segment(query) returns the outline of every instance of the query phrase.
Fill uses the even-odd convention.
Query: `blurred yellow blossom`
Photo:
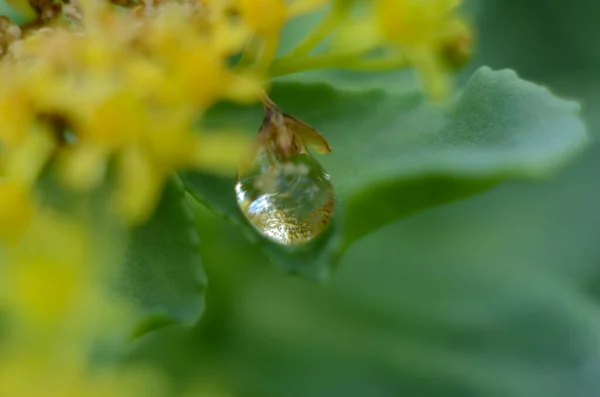
[[[445,49],[455,41],[463,40],[466,29],[456,12],[462,0],[376,0],[375,5],[378,24],[385,39],[396,45],[423,76],[428,91],[435,97],[442,97],[447,95],[449,89],[445,71],[446,67]]]
[[[286,20],[286,6],[284,0],[238,0],[237,3],[242,16],[248,24],[257,34],[267,36],[279,33],[283,26]]]
[[[33,190],[35,183],[54,147],[47,131],[32,124],[31,134],[24,136],[16,136],[12,140],[10,127],[7,128],[9,137],[4,143],[3,153],[0,174],[0,243],[10,243],[19,238],[28,227],[31,219],[35,213],[35,201]]]
[[[198,157],[204,136],[197,126],[198,117],[208,107],[220,99],[232,98],[239,80],[231,77],[228,67],[228,57],[239,51],[245,39],[244,30],[235,19],[206,13],[191,3],[166,2],[127,12],[116,12],[110,4],[97,0],[81,1],[81,20],[70,24],[63,24],[30,32],[22,39],[12,43],[0,64],[0,81],[9,83],[0,88],[0,117],[7,122],[0,131],[1,155],[10,157],[36,128],[44,128],[51,131],[58,146],[59,169],[66,184],[77,189],[92,189],[105,179],[108,161],[115,158],[117,180],[124,179],[119,185],[128,191],[115,192],[115,202],[124,219],[135,223],[143,221],[153,209],[165,178],[175,169],[204,167],[210,169],[212,165]],[[211,137],[211,149],[222,153],[216,168],[235,165],[242,143],[232,144],[230,139],[223,135],[223,144],[215,146],[215,139]],[[74,135],[70,142],[64,140],[66,133]]]
[[[283,0],[236,0],[238,9],[244,19],[248,25],[255,33],[265,36],[279,34],[286,21],[304,14],[318,10],[331,3],[331,0],[291,0],[287,1]]]
[[[0,395],[4,397],[57,396],[93,396],[98,397],[121,396],[165,396],[167,388],[162,375],[149,368],[137,366],[120,367],[100,365],[94,361],[92,352],[95,344],[108,334],[129,315],[130,309],[104,282],[114,269],[109,251],[118,249],[118,240],[89,227],[88,219],[60,212],[45,205],[38,205],[28,228],[9,245],[4,245],[0,251],[0,305],[3,317],[2,353],[0,357]]]
[[[5,360],[0,362],[0,395],[8,397],[31,397],[46,396],[75,397],[163,397],[167,395],[166,390],[157,375],[145,368],[129,369],[125,370],[121,368],[90,372],[87,368],[75,365],[62,358],[58,355],[47,357],[38,353],[29,351],[27,355],[20,352],[14,357],[8,355]]]
[[[448,28],[448,24],[453,22],[453,14],[461,0],[376,0],[376,13],[383,33],[390,40],[407,48],[414,48],[424,46],[432,46],[445,35]]]
[[[33,206],[30,200],[30,194],[23,184],[17,181],[4,180],[0,180],[0,241],[10,241],[16,236],[21,234],[28,226],[33,213]]]
[[[316,68],[336,68],[369,71],[391,70],[410,67],[416,69],[424,84],[425,89],[430,96],[437,99],[446,97],[451,87],[449,77],[450,72],[465,63],[470,56],[473,39],[469,28],[459,13],[460,0],[375,0],[367,2],[354,2],[350,0],[336,0],[323,20],[290,55],[277,59],[272,66],[272,74],[279,75],[304,71]],[[332,39],[329,50],[313,56],[308,54],[329,35]]]
[[[80,336],[85,337],[90,330],[98,331],[101,324],[129,309],[124,306],[112,306],[110,302],[114,294],[106,289],[105,278],[119,270],[113,259],[121,254],[121,245],[118,240],[119,234],[108,234],[105,230],[109,222],[102,213],[92,214],[89,208],[82,212],[75,208],[60,210],[48,204],[32,203],[31,207],[32,215],[28,226],[18,235],[13,236],[11,243],[0,246],[0,261],[4,264],[0,270],[0,300],[7,315],[14,319],[13,326],[19,329],[18,334],[23,334],[23,329],[32,328],[38,335],[57,332],[57,327],[69,326],[73,342]],[[88,204],[81,202],[76,205],[82,209]],[[65,204],[66,197],[59,199]],[[91,228],[89,224],[94,224],[97,228]]]
[[[52,395],[69,396],[92,395],[96,396],[121,395],[135,395],[138,386],[133,386],[129,375],[116,374],[106,378],[89,367],[89,344],[93,337],[98,336],[107,320],[115,316],[107,314],[117,310],[108,297],[100,280],[100,263],[93,263],[105,256],[98,251],[105,249],[92,241],[91,232],[82,221],[68,217],[48,208],[36,206],[30,209],[36,213],[26,229],[15,235],[9,245],[3,245],[0,251],[0,305],[3,317],[2,353],[0,357],[0,395],[7,397],[22,397]]]

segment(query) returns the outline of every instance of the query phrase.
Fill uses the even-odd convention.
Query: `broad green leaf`
[[[271,96],[284,110],[317,128],[331,144],[333,154],[317,157],[331,175],[336,191],[335,223],[322,238],[300,249],[290,249],[267,242],[246,225],[245,232],[260,243],[269,257],[290,271],[317,278],[324,278],[350,244],[380,226],[428,207],[472,195],[506,179],[547,177],[582,147],[586,141],[585,128],[578,116],[579,108],[577,104],[556,98],[546,89],[521,80],[511,71],[495,72],[483,67],[470,80],[462,93],[448,110],[430,103],[419,94],[390,93],[384,90],[356,91],[340,91],[326,84],[309,85],[291,82],[274,83]],[[247,224],[237,208],[233,192],[234,180],[189,173],[182,176],[186,187],[195,197],[212,209],[241,225]],[[260,109],[222,106],[207,117],[212,124],[257,130],[260,124]]]
[[[154,333],[135,347],[134,358],[162,366],[179,385],[205,375],[205,382],[222,382],[231,394],[242,396],[280,395],[293,396],[348,396],[493,397],[529,397],[596,396],[600,324],[593,301],[558,272],[554,264],[572,260],[578,248],[595,246],[591,237],[565,253],[563,240],[573,229],[560,236],[560,231],[537,217],[562,208],[556,197],[572,186],[552,182],[538,185],[553,203],[548,209],[546,201],[529,199],[524,208],[519,208],[534,184],[516,184],[520,192],[510,185],[473,199],[429,211],[378,230],[352,247],[335,276],[324,286],[280,276],[264,266],[264,257],[242,241],[235,229],[211,219],[200,218],[200,236],[207,244],[204,257],[211,280],[207,313],[197,330],[169,329]],[[567,245],[580,239],[571,236]],[[598,201],[599,190],[592,196]]]
[[[163,325],[176,322],[191,323],[197,321],[204,309],[204,291],[206,280],[202,267],[193,215],[185,199],[184,192],[179,182],[170,181],[165,188],[161,201],[152,218],[144,225],[134,230],[131,235],[122,278],[119,284],[119,290],[130,298],[141,312],[142,317],[134,334],[140,335],[150,330]]]

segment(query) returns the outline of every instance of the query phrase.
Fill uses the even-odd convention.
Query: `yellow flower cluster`
[[[222,99],[245,100],[257,98],[248,83],[229,72],[229,57],[239,52],[248,36],[253,34],[246,24],[231,17],[226,8],[208,8],[204,2],[176,2],[148,4],[129,10],[119,9],[103,1],[86,0],[69,10],[69,18],[35,29],[24,30],[1,17],[0,21],[0,238],[0,306],[3,316],[3,349],[0,358],[0,395],[8,397],[55,395],[66,396],[168,396],[160,375],[143,368],[97,368],[90,360],[90,348],[106,333],[113,332],[132,309],[107,290],[105,278],[119,271],[113,267],[122,259],[118,238],[79,217],[69,216],[37,200],[39,184],[48,171],[58,174],[63,189],[81,192],[82,197],[103,184],[114,186],[111,196],[120,218],[129,224],[144,221],[150,214],[170,173],[181,168],[199,168],[215,171],[234,168],[244,141],[234,134],[200,130],[198,120],[209,106]]]
[[[116,183],[115,202],[122,216],[132,222],[144,221],[154,206],[166,176],[175,169],[205,167],[216,169],[233,165],[239,152],[239,141],[223,134],[212,134],[197,130],[197,120],[205,109],[219,99],[236,97],[240,83],[228,71],[228,58],[238,52],[249,32],[243,25],[212,9],[203,8],[201,3],[165,3],[120,13],[104,2],[88,0],[80,3],[79,18],[67,24],[59,24],[31,32],[21,39],[13,41],[0,63],[0,140],[3,181],[0,189],[8,191],[0,200],[14,200],[32,187],[47,163],[52,159],[66,186],[77,189],[91,189],[104,182],[109,172],[109,164],[113,164]],[[18,224],[0,219],[0,224]],[[13,207],[8,203],[2,203],[1,208]],[[5,216],[18,216],[13,211]]]
[[[229,68],[230,58],[239,53],[252,37],[263,38],[268,45],[263,50],[265,60],[272,57],[277,46],[277,38],[286,20],[324,5],[324,1],[300,0],[287,4],[280,0],[203,0],[143,2],[133,9],[125,11],[100,0],[83,0],[64,7],[65,18],[40,29],[28,31],[24,36],[18,26],[10,24],[6,18],[0,20],[0,47],[4,56],[0,63],[0,148],[0,164],[3,177],[0,187],[0,236],[17,232],[27,223],[32,206],[26,200],[39,175],[52,159],[66,186],[77,189],[91,189],[104,182],[111,170],[116,186],[114,198],[116,208],[125,220],[135,223],[146,219],[156,204],[165,178],[174,170],[184,168],[205,168],[217,170],[234,165],[243,144],[239,137],[198,131],[197,124],[204,110],[220,99],[257,99],[257,92],[248,81],[249,75],[260,73],[252,64],[247,72],[235,70],[246,77],[239,79]],[[52,1],[39,1],[38,10],[57,9]],[[22,9],[26,2],[13,0]]]
[[[122,321],[128,309],[104,288],[101,280],[113,269],[110,251],[115,249],[113,242],[102,242],[82,220],[66,216],[50,209],[42,209],[35,215],[26,231],[9,246],[0,252],[0,303],[3,319],[2,353],[0,357],[0,395],[7,397],[52,396],[94,396],[98,397],[117,396],[164,396],[164,381],[146,368],[95,368],[90,359],[90,348],[102,338],[108,338],[112,329]]]
[[[415,69],[421,77],[425,90],[432,98],[439,99],[446,97],[450,90],[449,72],[463,65],[470,56],[473,38],[467,24],[459,13],[460,0],[374,0],[366,2],[347,0],[335,0],[329,12],[318,27],[289,55],[277,60],[272,67],[272,72],[277,75],[309,70],[316,68],[336,68],[363,71],[383,71],[410,67]],[[316,46],[332,35],[331,46],[327,52],[310,56]]]
[[[400,52],[406,56],[409,63],[422,73],[429,92],[435,97],[445,96],[448,92],[448,82],[443,73],[454,63],[462,63],[468,58],[470,49],[471,41],[470,33],[464,22],[457,16],[456,11],[462,0],[378,0],[376,7],[376,15],[379,29],[385,40],[395,46]]]
[[[5,55],[0,63],[0,146],[0,166],[5,179],[0,186],[7,208],[13,200],[19,201],[23,216],[19,222],[18,211],[0,212],[0,224],[23,225],[30,210],[25,200],[16,200],[28,194],[42,170],[51,159],[68,187],[88,190],[104,182],[110,170],[116,185],[114,199],[116,207],[124,219],[133,223],[145,220],[156,204],[164,180],[171,171],[183,168],[221,169],[236,162],[243,141],[221,134],[210,134],[198,130],[198,119],[206,108],[224,98],[245,100],[257,96],[248,79],[325,67],[377,70],[412,66],[420,72],[428,92],[435,98],[446,96],[449,86],[447,70],[467,59],[471,41],[470,32],[456,11],[461,0],[376,0],[366,3],[349,0],[209,0],[114,2],[138,5],[125,11],[100,0],[82,0],[64,7],[64,18],[38,30],[27,30],[23,36],[19,28],[0,19],[0,48]],[[287,20],[324,7],[330,10],[320,26],[316,27],[294,51],[273,63],[281,31]],[[332,31],[336,31],[331,51],[319,57],[310,55],[311,50]],[[55,9],[54,2],[41,0],[37,6],[40,10]],[[237,68],[230,67],[232,57],[244,53]],[[23,159],[36,159],[23,170]]]

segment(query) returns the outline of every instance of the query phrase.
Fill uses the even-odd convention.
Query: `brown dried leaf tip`
[[[263,96],[263,100],[265,111],[263,123],[259,132],[258,140],[263,144],[263,148],[269,150],[278,158],[288,158],[295,154],[308,153],[308,147],[312,148],[317,154],[326,154],[331,152],[331,147],[324,137],[315,129],[302,121],[284,112],[267,96]]]

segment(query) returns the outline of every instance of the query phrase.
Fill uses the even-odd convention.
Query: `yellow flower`
[[[28,189],[21,183],[17,181],[4,180],[0,180],[0,241],[4,242],[13,240],[15,237],[20,235],[28,226],[34,211],[33,206]]]
[[[8,139],[0,141],[0,150],[2,162],[2,170],[0,174],[0,243],[9,243],[19,238],[29,225],[36,211],[35,199],[32,194],[35,183],[54,147],[46,129],[31,125],[32,134],[24,135],[18,132],[13,136],[9,127]]]
[[[270,36],[274,34],[279,34],[286,20],[287,16],[286,6],[284,0],[238,0],[237,3],[240,13],[249,26],[258,34],[262,36]]]
[[[368,54],[376,50],[383,50],[391,60],[396,60],[392,64],[414,67],[420,75],[429,95],[438,99],[448,95],[450,88],[449,71],[462,65],[469,58],[472,42],[470,31],[458,14],[459,0],[373,0],[360,18],[354,17],[344,18],[333,40],[334,51],[345,54]]]
[[[461,24],[456,12],[461,0],[377,0],[375,13],[382,33],[385,39],[395,45],[406,54],[409,61],[422,75],[427,90],[434,98],[441,98],[447,95],[449,90],[449,82],[446,71],[445,51],[448,44],[457,40],[457,26]]]
[[[279,34],[287,20],[319,9],[329,4],[331,0],[295,0],[290,1],[278,0],[236,0],[236,4],[241,15],[251,29],[258,35],[267,37],[272,35]]]
[[[122,324],[124,316],[128,315],[128,306],[114,295],[105,283],[113,271],[110,250],[118,249],[118,242],[113,235],[99,234],[102,230],[92,230],[84,217],[69,216],[47,207],[40,206],[27,229],[12,244],[2,246],[0,253],[3,265],[0,269],[0,306],[3,311],[3,349],[0,358],[0,396],[7,397],[51,396],[88,396],[97,397],[120,396],[126,397],[151,396],[159,397],[168,395],[161,374],[144,367],[105,367],[95,364],[90,354],[90,344],[95,343],[107,332],[113,332],[114,324]]]
[[[104,369],[91,370],[76,358],[69,357],[69,349],[53,353],[41,351],[36,351],[32,348],[22,347],[13,349],[9,354],[4,354],[4,360],[0,361],[0,394],[4,397],[42,397],[46,396],[75,397],[164,397],[168,395],[165,383],[160,375],[148,368],[143,367]]]
[[[163,2],[143,10],[116,11],[106,2],[95,0],[81,1],[81,26],[58,26],[33,32],[12,45],[0,63],[0,115],[6,122],[6,128],[0,129],[0,143],[4,149],[0,157],[11,157],[36,129],[46,129],[53,137],[57,148],[58,169],[66,186],[77,189],[92,189],[105,180],[108,162],[117,159],[116,177],[120,191],[114,192],[115,202],[126,221],[141,222],[149,216],[161,192],[163,182],[174,170],[190,168],[223,169],[223,159],[228,159],[230,169],[234,170],[239,144],[230,145],[231,138],[221,133],[222,144],[216,144],[217,139],[211,138],[211,149],[225,154],[214,165],[199,156],[207,151],[198,150],[206,140],[198,125],[198,119],[206,108],[224,98],[247,99],[248,95],[234,96],[239,83],[232,76],[228,66],[228,58],[239,52],[249,32],[235,19],[216,7],[208,12],[196,3]]]
[[[1,294],[2,300],[8,303],[10,308],[25,323],[40,327],[39,332],[48,327],[67,320],[69,315],[73,315],[74,307],[88,301],[85,296],[93,291],[89,288],[93,266],[91,262],[88,234],[82,225],[64,218],[48,210],[36,209],[36,213],[29,226],[10,246],[6,247],[3,253],[7,266],[2,270],[2,281],[4,285]]]
[[[446,33],[449,24],[453,22],[455,9],[460,5],[460,0],[376,0],[376,14],[379,20],[381,28],[385,36],[391,41],[408,48],[435,46],[439,40],[443,38]]]

